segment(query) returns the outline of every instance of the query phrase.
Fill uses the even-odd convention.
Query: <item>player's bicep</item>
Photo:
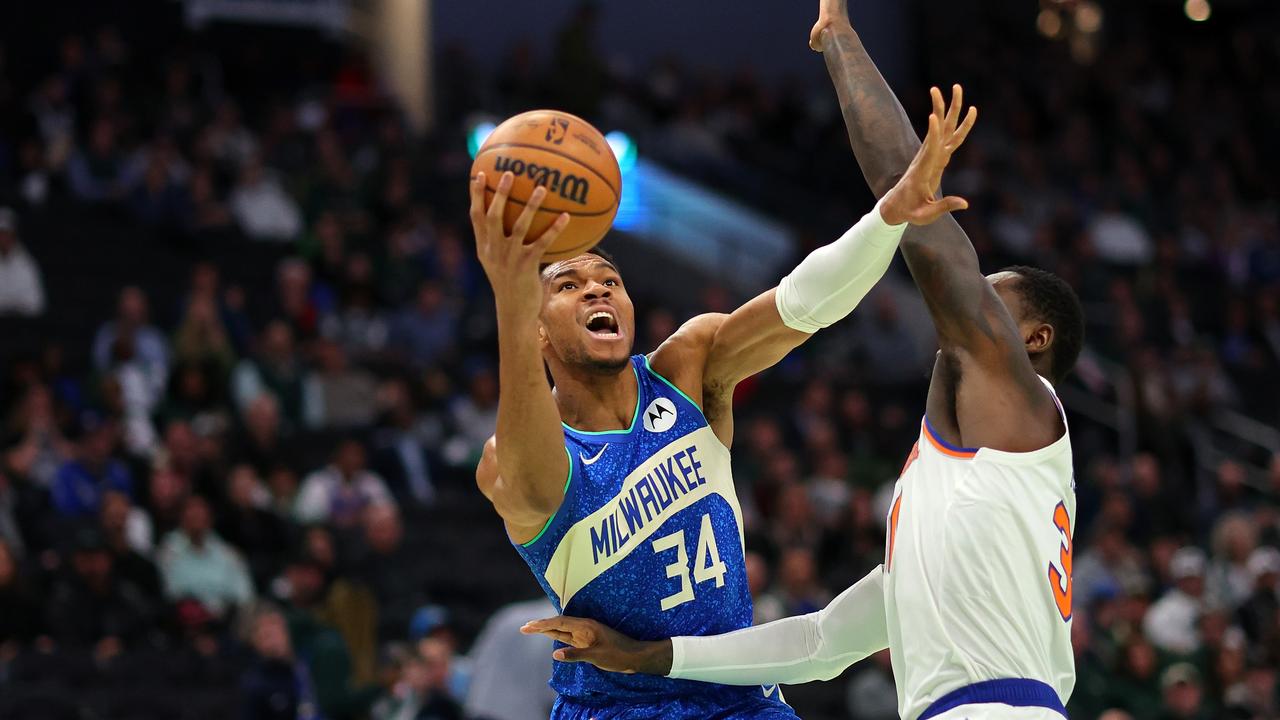
[[[776,289],[770,289],[749,301],[722,320],[712,337],[704,372],[705,384],[711,386],[727,384],[731,386],[752,375],[772,366],[813,335],[787,327],[780,315],[776,303]]]

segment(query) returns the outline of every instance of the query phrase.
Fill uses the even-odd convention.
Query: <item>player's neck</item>
[[[631,365],[627,364],[614,374],[566,371],[555,374],[555,397],[562,421],[576,429],[591,432],[599,432],[628,429],[635,415],[639,391],[639,385]]]

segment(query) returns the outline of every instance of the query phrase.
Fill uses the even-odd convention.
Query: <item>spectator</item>
[[[419,285],[415,304],[401,313],[392,324],[390,340],[391,345],[402,353],[409,364],[417,368],[424,368],[437,363],[452,351],[457,335],[457,313],[451,306],[438,283],[426,281]]]
[[[1168,668],[1161,677],[1161,685],[1163,692],[1163,711],[1158,720],[1208,720],[1212,715],[1204,705],[1203,692],[1199,673],[1192,664],[1178,663]]]
[[[438,422],[420,422],[416,413],[410,388],[405,381],[392,381],[383,384],[380,394],[385,426],[374,434],[374,467],[387,481],[393,492],[401,502],[415,502],[421,505],[429,505],[434,501],[437,491],[433,477],[433,455],[428,448],[438,443],[441,430]]]
[[[1156,708],[1160,707],[1160,694],[1159,661],[1155,648],[1140,636],[1135,636],[1120,648],[1116,673],[1110,685],[1111,700],[1108,704],[1113,708],[1126,710],[1138,718],[1152,717]]]
[[[343,429],[370,425],[376,416],[376,380],[372,374],[362,368],[351,365],[341,346],[330,341],[318,341],[317,352],[320,367],[314,382],[308,389],[316,410],[315,416],[311,419],[315,428]]]
[[[350,256],[346,261],[340,281],[341,310],[325,319],[321,327],[322,334],[328,339],[338,343],[349,357],[362,362],[373,363],[382,359],[389,340],[390,324],[384,311],[378,307],[372,262],[367,254],[358,253]]]
[[[1251,517],[1242,513],[1224,515],[1213,532],[1214,557],[1206,576],[1207,587],[1216,604],[1234,610],[1248,599],[1253,590],[1253,578],[1246,565],[1257,545],[1257,529]]]
[[[374,720],[463,720],[463,712],[458,703],[446,693],[450,658],[449,650],[443,642],[429,639],[408,654],[402,667],[401,679],[374,709]]]
[[[770,580],[768,560],[758,552],[748,551],[745,556],[745,565],[749,590],[753,599],[753,624],[763,624],[786,617],[785,609],[778,597],[768,592]]]
[[[103,494],[109,490],[116,490],[131,496],[133,481],[125,465],[112,456],[118,440],[118,426],[113,420],[93,418],[89,422],[75,459],[68,461],[59,469],[51,489],[53,505],[64,517],[75,518],[96,514],[99,510]]]
[[[212,518],[208,503],[202,497],[193,495],[186,500],[183,509],[181,527],[168,535],[161,544],[158,555],[166,596],[174,600],[188,598],[196,600],[215,617],[226,618],[233,609],[247,604],[253,597],[253,583],[244,562],[238,553],[212,530]]]
[[[97,332],[93,345],[93,356],[96,369],[104,372],[113,366],[113,354],[122,339],[128,339],[132,351],[130,355],[140,363],[152,394],[157,395],[163,391],[169,368],[169,352],[167,343],[162,333],[149,323],[147,298],[141,289],[135,286],[127,286],[120,292],[115,319],[101,326]]]
[[[242,413],[246,413],[250,405],[265,393],[270,393],[279,407],[290,428],[301,428],[316,411],[308,411],[306,388],[310,378],[295,351],[293,333],[287,322],[276,320],[268,324],[259,337],[257,352],[252,357],[241,360],[235,368],[232,381],[232,390],[237,406]]]
[[[217,368],[221,377],[225,378],[235,361],[235,355],[229,336],[220,316],[216,299],[207,297],[195,297],[188,303],[186,313],[173,338],[173,350],[176,361],[197,365],[209,365]]]
[[[92,125],[87,148],[76,151],[71,157],[67,166],[68,183],[74,196],[85,203],[97,204],[114,203],[120,201],[127,191],[125,165],[120,153],[117,137],[117,128],[111,120],[100,116]]]
[[[1241,605],[1238,615],[1240,625],[1250,640],[1274,643],[1280,639],[1280,550],[1265,545],[1253,551],[1248,560],[1247,568],[1253,580],[1253,590],[1248,599]]]
[[[266,587],[279,571],[279,553],[281,548],[287,547],[289,540],[288,528],[284,520],[266,508],[271,500],[252,465],[242,464],[232,468],[227,479],[227,509],[220,514],[218,525],[219,534],[245,555],[255,587]]]
[[[128,496],[117,491],[108,491],[103,496],[99,520],[100,529],[106,546],[112,557],[113,566],[118,577],[142,591],[153,601],[160,601],[162,594],[162,587],[159,574],[155,566],[147,557],[152,551],[152,531],[149,518],[138,508],[133,507]]]
[[[116,575],[112,556],[96,528],[82,527],[72,536],[69,569],[53,584],[46,609],[46,621],[53,637],[60,645],[73,649],[91,649],[99,661],[109,660],[128,647],[152,643],[155,630],[155,606],[148,601],[144,592]]]
[[[240,172],[238,181],[230,196],[230,210],[243,232],[252,239],[279,242],[291,241],[298,236],[302,228],[302,215],[296,203],[284,190],[276,176],[264,167],[260,158],[254,157],[246,163]]]
[[[482,453],[484,444],[495,432],[497,421],[498,388],[496,375],[491,368],[481,367],[471,370],[467,394],[452,401],[449,408],[451,422],[456,432],[443,449],[445,460],[456,466],[473,466]]]
[[[387,504],[374,504],[365,509],[362,524],[362,549],[354,566],[358,577],[373,593],[378,603],[378,638],[389,639],[402,634],[415,610],[426,602],[426,581],[422,566],[403,545],[404,528],[398,511],[394,506]]]
[[[812,551],[806,547],[798,546],[785,549],[781,555],[777,582],[771,593],[783,607],[785,616],[802,615],[822,609],[830,599],[829,593],[817,583],[816,565]]]
[[[298,521],[304,523],[330,522],[339,527],[349,527],[359,522],[366,507],[378,504],[395,504],[391,495],[381,477],[366,469],[366,451],[358,441],[349,439],[341,442],[336,449],[331,464],[311,474],[304,480],[297,503],[296,516]]]
[[[285,612],[290,637],[297,657],[303,658],[313,687],[319,712],[326,718],[351,719],[361,717],[379,696],[381,688],[374,686],[362,686],[353,681],[350,655],[342,635],[319,619],[313,610],[321,600],[325,581],[323,568],[305,553],[297,553],[286,564],[283,584],[288,590],[288,605]]]
[[[0,207],[0,315],[40,316],[45,310],[45,296],[39,268],[36,262],[18,240],[15,213],[9,207]]]
[[[241,701],[240,717],[244,720],[297,720],[301,718],[316,717],[319,703],[317,689],[307,664],[296,656],[285,619],[281,612],[268,604],[262,602],[246,613],[245,642],[250,645],[254,653],[252,661],[240,679]]]
[[[465,702],[465,714],[470,717],[492,720],[541,720],[549,715],[555,696],[546,681],[551,671],[550,654],[554,645],[544,636],[530,636],[519,633],[519,628],[528,622],[555,614],[553,606],[544,597],[512,604],[500,609],[489,618],[472,647],[469,658],[475,670]]]
[[[233,462],[249,464],[260,474],[270,472],[282,465],[287,466],[293,463],[292,451],[282,436],[284,431],[278,403],[270,393],[263,393],[250,403],[244,413],[242,427],[234,439],[228,455]]]
[[[13,414],[9,427],[11,438],[17,442],[6,450],[4,462],[12,472],[26,479],[42,490],[50,488],[56,475],[64,463],[74,454],[75,448],[64,436],[56,414],[53,394],[47,385],[33,385],[26,390],[20,405]]]
[[[1194,653],[1200,646],[1198,627],[1200,615],[1204,608],[1205,570],[1206,560],[1203,552],[1193,547],[1184,547],[1174,554],[1170,564],[1170,572],[1175,584],[1161,599],[1151,606],[1144,621],[1144,631],[1151,642],[1162,650],[1186,656]]]

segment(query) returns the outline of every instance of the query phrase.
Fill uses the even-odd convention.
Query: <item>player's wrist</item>
[[[668,639],[653,641],[643,641],[637,642],[638,648],[635,653],[636,661],[636,672],[646,674],[660,676],[666,676],[670,673],[672,666],[672,641]]]

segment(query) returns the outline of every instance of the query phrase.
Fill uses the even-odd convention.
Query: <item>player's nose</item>
[[[584,291],[583,298],[588,300],[611,297],[611,289],[603,284],[596,281],[589,281]]]

